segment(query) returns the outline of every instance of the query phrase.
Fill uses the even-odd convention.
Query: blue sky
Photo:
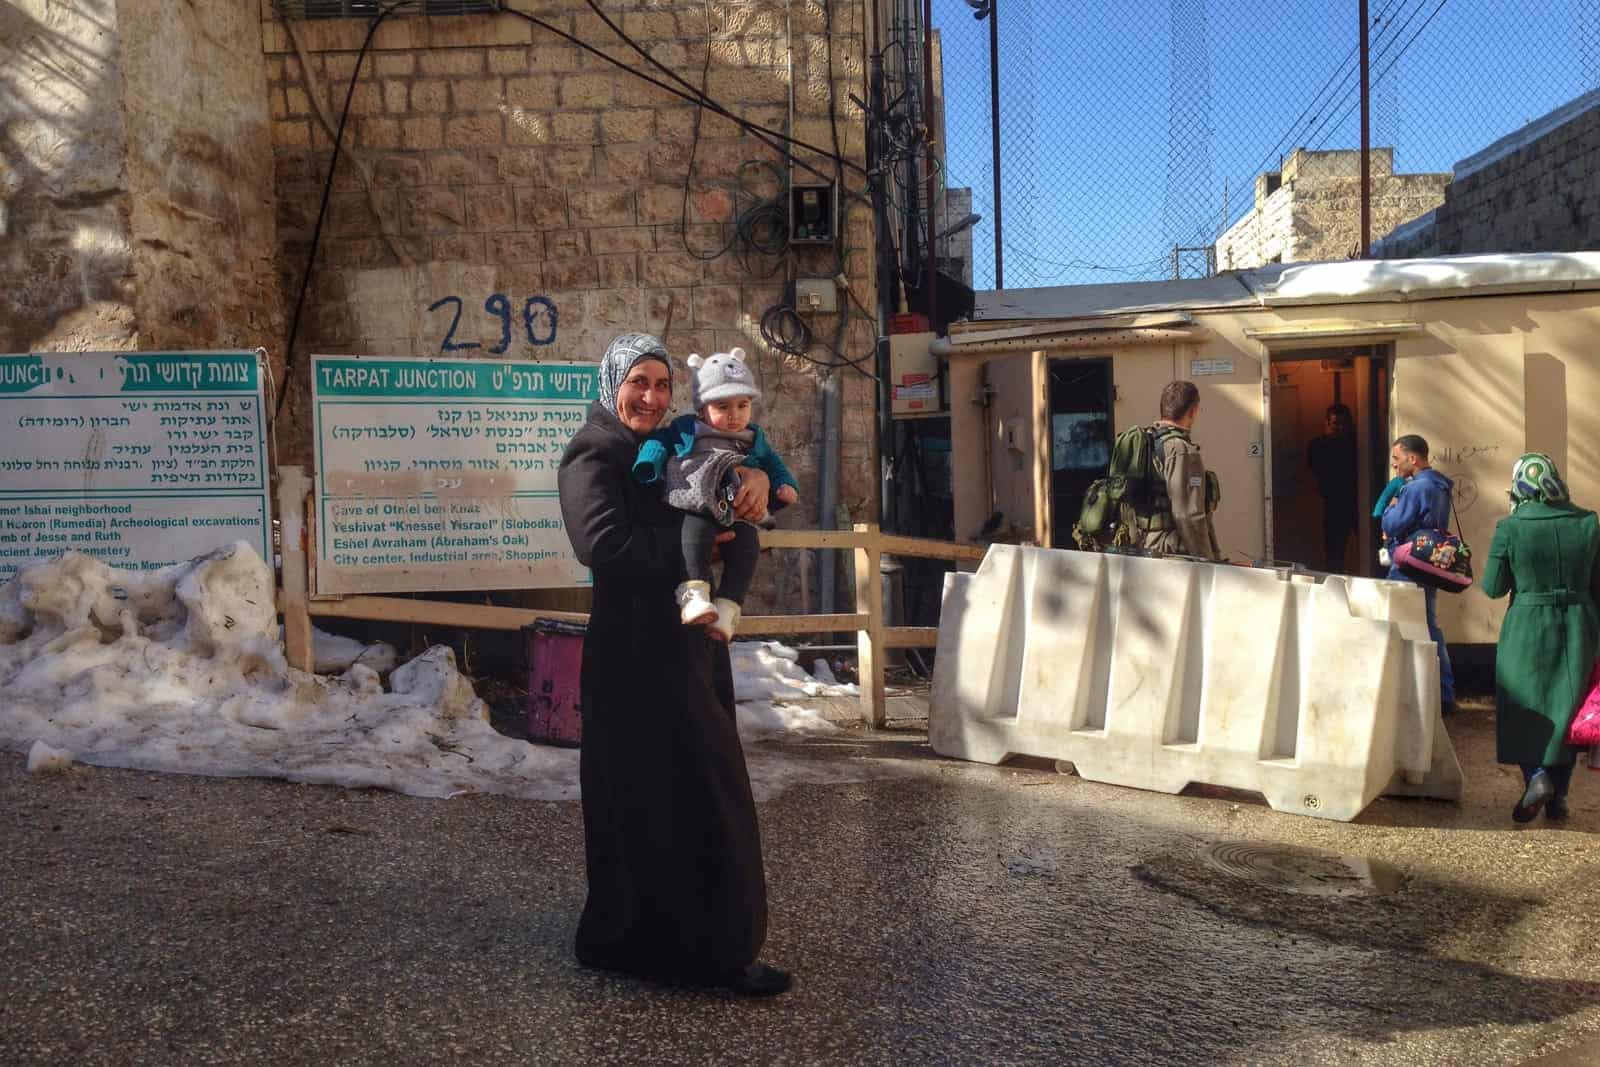
[[[1356,1],[1127,0],[1105,5],[1065,0],[999,0],[1006,287],[1169,277],[1172,244],[1208,244],[1222,226],[1226,181],[1229,222],[1249,210],[1253,178],[1295,148],[1356,148],[1359,142],[1354,51],[1358,30]],[[1449,171],[1455,162],[1600,83],[1600,5],[1593,0],[1372,0],[1374,61],[1373,145],[1394,147],[1397,171]],[[934,22],[944,42],[949,184],[974,188],[974,210],[985,216],[974,232],[974,277],[979,289],[993,286],[988,29],[962,0],[933,0]],[[1173,94],[1174,41],[1179,74]]]

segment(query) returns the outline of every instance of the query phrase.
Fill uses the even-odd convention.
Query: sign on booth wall
[[[573,556],[558,506],[556,472],[567,443],[582,425],[598,388],[595,364],[314,355],[312,368],[317,480],[316,592],[320,595],[390,592],[570,587],[590,585],[590,573]]]
[[[181,562],[238,540],[249,542],[269,563],[272,559],[268,467],[265,454],[263,373],[255,352],[183,353],[113,352],[0,356],[0,581],[10,577],[22,564],[72,549],[93,555],[115,567],[149,570]]]

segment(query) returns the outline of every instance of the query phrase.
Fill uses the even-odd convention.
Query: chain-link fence
[[[1358,0],[1284,2],[1197,0],[1130,0],[1115,6],[1032,0],[933,0],[933,24],[941,33],[947,183],[972,190],[972,211],[983,217],[973,232],[973,282],[980,289],[997,286],[988,17],[997,18],[1003,278],[1005,288],[1194,276],[1240,264],[1218,254],[1219,239],[1256,207],[1258,178],[1295,167],[1294,151],[1350,150],[1347,165],[1359,163]],[[1375,212],[1373,238],[1440,191],[1455,163],[1600,85],[1600,0],[1538,0],[1523,6],[1496,0],[1369,0],[1371,146],[1392,149],[1394,175],[1423,175],[1387,215]],[[1276,187],[1263,177],[1262,194]]]

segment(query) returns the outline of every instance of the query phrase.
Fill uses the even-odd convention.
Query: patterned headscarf
[[[1513,510],[1525,503],[1536,501],[1546,503],[1562,503],[1569,500],[1569,492],[1552,459],[1546,453],[1530,452],[1521,456],[1514,467],[1510,496]]]
[[[671,363],[667,349],[660,340],[649,334],[634,332],[619,335],[608,346],[599,364],[598,401],[610,413],[617,415],[616,401],[617,391],[633,367],[642,360],[648,358],[658,359],[667,365],[670,383]]]

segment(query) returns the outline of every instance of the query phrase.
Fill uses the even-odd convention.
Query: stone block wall
[[[93,0],[72,4],[20,0],[0,7],[0,125],[7,133],[0,141],[0,268],[8,282],[0,291],[0,351],[282,347],[281,300],[277,284],[272,175],[259,25],[251,8],[223,5],[200,15],[193,7],[142,0]]]
[[[1595,93],[1555,115],[1533,125],[1535,136],[1512,135],[1504,145],[1490,146],[1484,153],[1457,165],[1458,176],[1448,185],[1431,227],[1423,227],[1394,240],[1386,240],[1378,254],[1387,258],[1471,253],[1600,250],[1600,93]],[[1553,126],[1540,134],[1539,126]]]
[[[1292,261],[1293,229],[1291,222],[1293,187],[1288,185],[1281,185],[1259,201],[1252,211],[1226,231],[1217,241],[1217,265],[1219,270],[1236,270],[1281,261]]]
[[[1309,152],[1297,149],[1284,163],[1280,185],[1269,194],[1265,192],[1270,183],[1257,179],[1257,206],[1217,240],[1217,254],[1219,269],[1244,269],[1274,262],[1317,262],[1352,258],[1360,249],[1360,152],[1352,151]],[[1435,208],[1441,201],[1450,175],[1433,173],[1394,174],[1392,148],[1378,148],[1370,151],[1371,233],[1380,235]]]
[[[1314,182],[1300,181],[1294,185],[1293,227],[1293,256],[1285,261],[1315,262],[1357,258],[1360,250],[1360,179],[1343,177]],[[1435,208],[1442,200],[1449,175],[1424,173],[1373,177],[1371,192],[1371,234],[1376,237]]]
[[[1313,151],[1296,148],[1283,163],[1281,174],[1282,181],[1286,183],[1304,180],[1318,180],[1340,178],[1360,179],[1360,150],[1329,150]],[[1385,178],[1393,175],[1393,147],[1375,147],[1368,151],[1369,176],[1373,179]]]
[[[140,349],[266,348],[279,367],[285,333],[278,276],[273,159],[259,24],[252,5],[236,3],[194,6],[147,0],[124,0],[119,7],[122,27],[126,170],[131,196],[132,255]]]
[[[819,365],[842,355],[870,360],[874,330],[865,310],[875,307],[871,214],[863,200],[841,198],[844,235],[837,248],[796,248],[768,256],[738,235],[770,240],[762,212],[784,208],[777,196],[788,175],[782,153],[730,122],[633,75],[639,69],[671,82],[618,38],[582,0],[539,0],[518,6],[625,64],[625,70],[513,15],[390,19],[379,28],[360,69],[295,352],[593,361],[617,333],[640,328],[661,335],[677,358],[740,346],[750,352],[765,393],[756,416],[801,482],[802,503],[784,514],[785,527],[833,526],[836,516],[819,516],[816,492],[823,434]],[[848,96],[865,97],[865,13],[860,0],[605,1],[604,10],[655,60],[738,115],[807,142],[864,165],[864,118]],[[291,314],[304,272],[335,129],[367,25],[357,20],[282,21],[260,0],[279,210],[280,274]],[[850,368],[839,368],[844,410],[840,437],[842,511],[853,521],[876,516],[873,382]],[[785,274],[847,278],[842,315],[806,317],[817,341],[806,358],[778,353],[761,343],[761,315],[783,298]],[[309,456],[304,365],[291,372],[290,414],[280,440],[286,462]],[[788,583],[774,595],[797,611],[797,568],[773,565]],[[833,163],[799,150],[795,156],[833,180]],[[847,192],[863,190],[861,171],[845,168]],[[816,180],[796,165],[794,181]]]
[[[0,287],[0,352],[135,348],[133,251],[130,230],[131,205],[125,169],[125,136],[120,105],[122,92],[121,45],[115,0],[91,0],[72,6],[43,0],[16,0],[0,5],[0,249],[0,265],[6,284]]]

